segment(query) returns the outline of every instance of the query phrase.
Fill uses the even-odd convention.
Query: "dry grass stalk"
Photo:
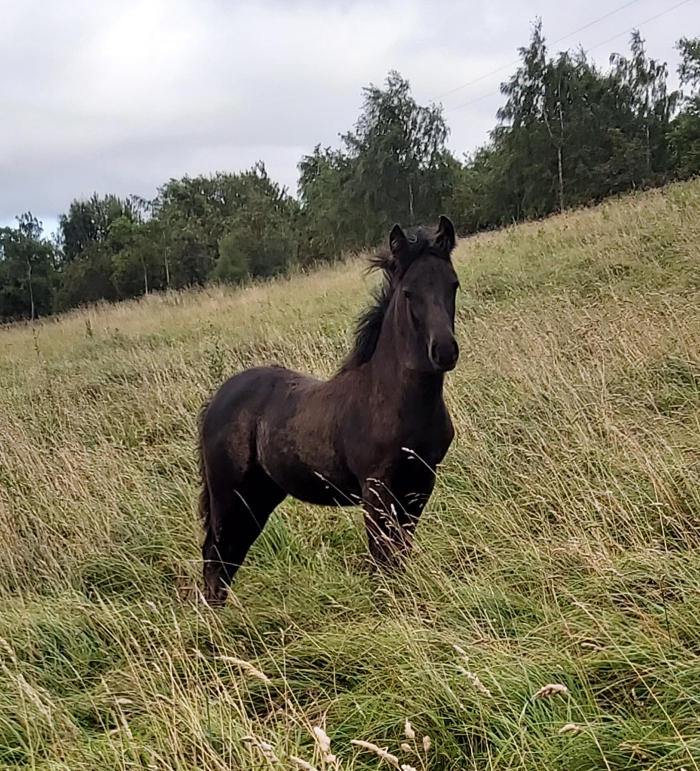
[[[252,676],[268,684],[272,682],[268,677],[249,662],[232,656],[219,656],[218,660],[238,666]]]
[[[477,691],[478,691],[489,697],[493,696],[492,695],[491,691],[482,683],[477,675],[458,665],[458,671],[460,671],[463,675],[469,679]]]
[[[331,753],[331,743],[330,739],[323,728],[316,726],[312,728],[317,744],[325,762],[329,764],[335,764],[337,760],[336,756]]]
[[[581,732],[581,727],[574,723],[567,723],[559,730],[559,734],[566,734],[574,736]]]
[[[458,670],[471,681],[477,691],[489,697],[493,696],[490,691],[480,680],[476,674],[463,667],[458,666]],[[469,657],[465,650],[456,644],[453,644],[453,648],[460,656],[467,665],[469,665]]]
[[[397,768],[401,768],[401,766],[398,758],[392,754],[388,752],[388,750],[366,741],[353,739],[350,743],[361,748],[374,753],[379,757]]]
[[[303,771],[317,771],[314,766],[307,762],[295,756],[289,756],[290,763],[292,763]]]
[[[558,694],[565,695],[569,693],[568,689],[565,685],[559,684],[547,684],[538,690],[532,697],[533,701],[553,696]]]
[[[273,762],[279,762],[279,760],[274,752],[272,745],[253,736],[244,736],[241,741],[250,744],[260,751],[264,756]]]
[[[404,730],[406,738],[410,740],[414,740],[416,736],[415,732],[412,727],[408,719],[406,719],[405,722]]]

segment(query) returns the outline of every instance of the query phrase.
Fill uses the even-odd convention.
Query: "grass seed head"
[[[650,757],[647,752],[642,749],[639,744],[634,743],[632,742],[626,741],[619,745],[620,749],[630,752],[631,756],[641,761],[648,761]]]
[[[296,766],[304,771],[316,771],[316,769],[309,763],[297,757],[293,756],[289,756],[289,761]]]
[[[581,732],[581,727],[574,723],[568,723],[559,730],[559,734],[566,734],[574,736]]]
[[[401,768],[398,758],[385,749],[367,741],[353,739],[350,743],[361,748],[371,752],[392,765],[397,768]]]
[[[532,697],[533,701],[553,696],[558,694],[565,695],[569,694],[568,688],[562,684],[547,684],[538,690]]]
[[[279,760],[275,754],[272,745],[253,736],[244,736],[241,741],[249,743],[261,752],[265,757],[274,762],[279,762]]]
[[[324,755],[327,755],[330,751],[331,744],[330,739],[322,727],[314,726],[313,731],[319,748]]]
[[[489,689],[482,683],[477,675],[471,672],[460,666],[458,670],[470,680],[477,691],[478,691],[489,697],[493,696],[492,695]]]
[[[416,735],[408,719],[406,719],[404,729],[406,738],[410,740],[414,740]]]
[[[7,641],[4,638],[0,637],[0,645],[7,653],[10,658],[13,664],[17,665],[19,663],[14,651]]]
[[[249,662],[232,656],[219,656],[218,660],[232,664],[239,667],[252,676],[268,684],[272,681],[268,677]]]

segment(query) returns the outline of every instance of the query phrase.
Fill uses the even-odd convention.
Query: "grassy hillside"
[[[350,740],[372,741],[414,769],[698,769],[700,759],[700,184],[692,183],[462,242],[455,257],[463,286],[457,316],[462,357],[447,386],[457,434],[418,532],[416,554],[404,579],[369,576],[359,511],[313,508],[289,500],[277,511],[244,567],[226,609],[214,613],[196,600],[200,571],[195,446],[196,415],[207,394],[240,368],[272,360],[326,377],[347,349],[352,324],[375,279],[364,279],[359,262],[238,292],[215,289],[72,313],[57,320],[0,330],[0,767],[46,769],[293,769],[295,756],[319,769],[391,769],[391,763]],[[313,727],[325,728],[336,760],[328,757]],[[568,691],[533,699],[542,685],[564,685]],[[405,738],[406,718],[417,736]]]

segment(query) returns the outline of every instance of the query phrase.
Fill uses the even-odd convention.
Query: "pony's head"
[[[396,224],[389,235],[389,257],[382,266],[393,289],[393,304],[398,324],[411,340],[409,366],[414,369],[442,372],[455,368],[459,353],[454,331],[455,303],[459,282],[451,261],[451,255],[456,243],[455,230],[450,220],[442,215],[434,232],[419,230],[413,237],[409,236]]]
[[[445,372],[454,368],[459,354],[454,332],[455,300],[459,283],[451,261],[451,255],[456,243],[454,227],[448,217],[442,216],[436,229],[419,228],[416,232],[408,235],[396,224],[390,232],[388,249],[381,250],[370,259],[370,266],[383,272],[385,281],[375,298],[376,302],[359,320],[354,348],[344,365],[344,369],[351,369],[368,362],[374,354],[385,321],[389,318],[393,321],[406,366],[410,369],[431,372]]]

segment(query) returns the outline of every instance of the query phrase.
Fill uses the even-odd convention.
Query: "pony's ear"
[[[408,240],[404,232],[397,223],[392,229],[389,236],[389,245],[394,264],[401,267],[405,262],[408,256],[409,248]]]
[[[450,219],[443,215],[439,219],[438,227],[435,238],[435,243],[437,247],[445,253],[446,257],[449,257],[456,244],[456,236],[454,227]]]

